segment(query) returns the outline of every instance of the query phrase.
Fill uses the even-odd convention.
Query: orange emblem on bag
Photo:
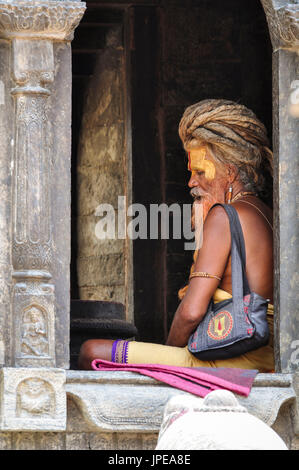
[[[212,339],[217,340],[221,340],[227,337],[231,331],[233,326],[233,319],[231,315],[228,311],[221,311],[214,317],[210,321],[208,326],[207,333]]]

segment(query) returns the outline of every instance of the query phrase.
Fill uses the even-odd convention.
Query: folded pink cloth
[[[244,396],[248,396],[251,390],[252,384],[259,370],[252,370],[232,368],[207,368],[203,367],[195,368],[181,367],[153,364],[132,364],[116,363],[99,359],[94,359],[91,365],[94,370],[101,371],[125,371],[134,372],[151,377],[159,381],[201,397],[205,397],[210,392],[214,390],[225,389]]]

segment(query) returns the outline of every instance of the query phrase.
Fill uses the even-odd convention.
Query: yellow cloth
[[[128,364],[160,364],[187,367],[226,367],[248,369],[257,369],[261,372],[269,372],[274,371],[273,333],[273,304],[268,304],[267,319],[270,331],[270,337],[268,345],[235,358],[211,361],[203,361],[198,359],[188,351],[188,347],[180,347],[168,346],[150,343],[130,341],[128,345]],[[231,294],[221,289],[217,289],[213,297],[215,302],[217,302],[231,298]]]

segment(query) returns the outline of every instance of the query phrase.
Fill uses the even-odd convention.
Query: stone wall
[[[118,211],[118,196],[128,196],[127,179],[127,164],[125,106],[125,82],[126,84],[122,23],[103,28],[99,25],[97,34],[102,34],[101,45],[97,44],[98,48],[94,57],[95,63],[93,71],[86,86],[77,154],[77,216],[76,220],[77,232],[77,274],[79,298],[85,300],[105,300],[121,302],[127,306],[127,316],[129,308],[128,303],[128,242],[124,239],[117,239],[113,240],[97,238],[95,230],[99,218],[96,214],[97,207],[101,204],[111,204],[115,210],[116,222]],[[80,37],[83,43],[82,47],[86,47],[82,31],[89,21],[93,12],[89,11],[89,15],[83,21],[77,32],[76,42],[74,46],[77,51],[80,46]]]

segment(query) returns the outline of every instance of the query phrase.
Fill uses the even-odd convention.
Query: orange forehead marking
[[[199,149],[195,149],[190,151],[188,151],[188,170],[191,171],[204,171],[205,173],[205,177],[208,179],[214,179],[215,175],[215,165],[210,160],[206,160],[206,151],[203,147]]]
[[[188,169],[192,171],[192,170],[196,168],[192,168],[195,164],[195,166],[199,166],[202,161],[205,160],[206,155],[206,151],[205,148],[200,148],[198,149],[194,149],[190,151],[188,151]]]

